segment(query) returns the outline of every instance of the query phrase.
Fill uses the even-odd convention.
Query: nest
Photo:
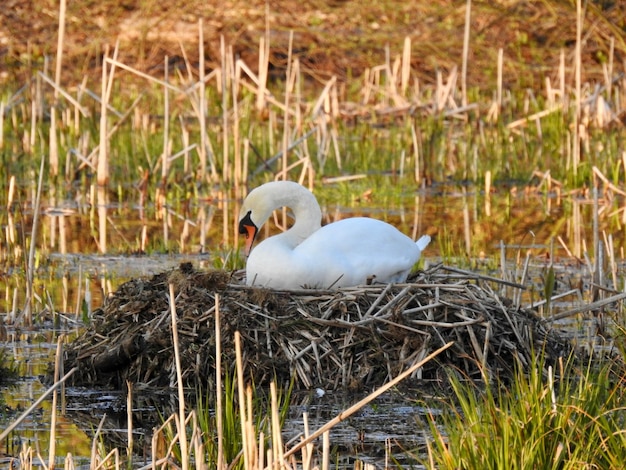
[[[438,265],[415,275],[406,284],[366,286],[329,291],[279,291],[243,286],[228,272],[195,270],[191,264],[184,265],[148,279],[134,279],[120,286],[94,314],[91,324],[65,350],[65,368],[79,366],[72,378],[75,385],[123,387],[126,381],[151,387],[168,387],[176,385],[176,364],[173,344],[169,285],[174,288],[182,376],[186,387],[210,386],[215,376],[216,350],[215,317],[219,309],[223,368],[235,367],[234,335],[237,330],[241,333],[244,368],[249,379],[258,385],[294,381],[295,388],[352,389],[372,388],[383,384],[449,341],[456,343],[417,372],[411,379],[420,382],[441,380],[441,367],[452,366],[470,378],[511,377],[515,364],[528,365],[537,351],[544,351],[547,364],[572,353],[569,342],[547,327],[534,312],[516,307],[495,293],[494,288],[506,287],[506,282]]]

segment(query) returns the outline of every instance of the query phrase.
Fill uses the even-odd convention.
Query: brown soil
[[[399,0],[364,2],[353,0],[280,0],[272,2],[267,15],[265,2],[258,0],[247,1],[175,0],[160,2],[153,0],[68,1],[63,63],[64,79],[72,81],[84,74],[97,75],[103,51],[119,40],[121,61],[145,71],[157,73],[167,55],[173,65],[182,64],[185,53],[197,67],[198,19],[203,20],[207,70],[220,65],[220,37],[254,69],[257,62],[258,45],[267,23],[271,32],[271,64],[274,75],[282,78],[289,51],[290,33],[294,32],[292,52],[308,75],[322,81],[333,75],[345,80],[361,74],[366,68],[385,63],[387,44],[391,61],[401,53],[405,36],[412,40],[412,64],[415,75],[427,83],[435,79],[434,70],[461,66],[466,2],[441,0],[418,2]],[[501,0],[497,1],[474,1],[472,7],[468,84],[493,86],[498,49],[503,48],[505,60],[505,85],[542,87],[545,74],[556,71],[561,50],[565,51],[568,66],[572,63],[576,34],[576,7],[574,1],[552,1],[536,2]],[[32,64],[42,68],[45,56],[51,69],[56,55],[58,31],[58,0],[4,0],[0,13],[0,81],[21,83],[32,75]],[[587,6],[584,35],[585,79],[602,77],[602,64],[609,58],[610,38],[614,38],[615,62],[620,65],[626,58],[626,1],[591,1]]]

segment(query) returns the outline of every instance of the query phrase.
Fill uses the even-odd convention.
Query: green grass
[[[430,429],[434,437],[428,447],[428,467],[442,469],[538,469],[623,468],[626,461],[626,435],[624,428],[626,409],[623,405],[626,376],[621,365],[615,373],[611,362],[600,366],[579,367],[569,363],[561,366],[556,372],[550,369],[547,377],[543,365],[539,359],[525,372],[519,371],[512,383],[480,390],[475,384],[463,382],[453,373],[449,374],[456,405],[444,403],[442,417],[430,417]]]
[[[234,469],[244,469],[244,462],[241,456],[243,442],[240,411],[237,398],[236,381],[226,373],[224,381],[222,404],[223,403],[222,418],[223,426],[224,458]],[[200,394],[196,406],[199,428],[202,434],[208,462],[210,467],[216,466],[218,453],[217,442],[219,431],[214,407],[215,399],[209,394]],[[263,433],[264,439],[263,446],[266,450],[271,444],[271,438],[272,432],[270,419],[271,415],[269,391],[252,386],[252,408],[254,412],[254,435],[259,437]],[[291,387],[278,392],[279,410],[279,418],[281,429],[284,424],[289,408],[291,392]],[[255,445],[259,447],[259,441]]]

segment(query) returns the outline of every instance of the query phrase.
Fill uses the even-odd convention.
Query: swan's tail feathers
[[[420,250],[421,251],[423,251],[431,241],[431,237],[428,235],[423,235],[423,236],[419,238],[416,242],[416,244]]]

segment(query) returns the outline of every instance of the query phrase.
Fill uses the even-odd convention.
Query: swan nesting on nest
[[[252,190],[244,201],[240,213],[239,232],[246,236],[245,252],[248,257],[246,267],[246,284],[279,289],[318,288],[322,289],[344,287],[375,283],[391,283],[404,282],[430,240],[430,236],[424,235],[416,242],[389,224],[378,220],[364,217],[349,218],[321,226],[322,213],[316,198],[309,190],[297,183],[288,181],[278,181],[265,184]],[[268,219],[274,210],[285,206],[291,209],[296,221],[289,230],[266,239],[252,250],[252,246],[259,229]]]

